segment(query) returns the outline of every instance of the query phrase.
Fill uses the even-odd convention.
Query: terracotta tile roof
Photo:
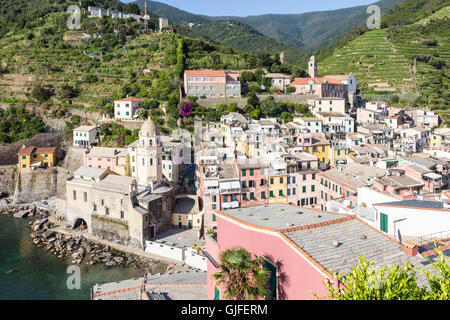
[[[33,146],[28,146],[30,147],[22,148],[23,149],[19,150],[18,155],[29,155],[33,153],[53,153],[57,150],[56,149],[55,147],[45,148],[37,148]]]
[[[331,84],[335,84],[344,85],[344,83],[343,82],[336,79],[324,78],[295,78],[291,85],[305,85],[310,83],[311,80],[314,84],[321,84],[327,82]]]
[[[33,146],[29,146],[31,147],[23,148],[20,150],[19,149],[18,155],[28,155],[30,154],[34,151],[35,147]]]
[[[222,70],[186,70],[185,73],[186,75],[191,76],[226,76],[226,73]]]
[[[124,102],[126,101],[131,102],[140,102],[143,100],[136,98],[130,97],[126,97],[128,98],[125,98],[117,101]]]

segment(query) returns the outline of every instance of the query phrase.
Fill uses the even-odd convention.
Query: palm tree
[[[213,275],[218,282],[218,284],[223,284],[226,289],[224,296],[225,299],[236,300],[255,300],[261,297],[267,296],[269,292],[268,288],[269,284],[269,279],[271,274],[269,270],[263,267],[264,257],[251,258],[251,254],[244,248],[237,248],[239,249],[226,250],[220,254],[221,262],[220,267],[221,271]]]

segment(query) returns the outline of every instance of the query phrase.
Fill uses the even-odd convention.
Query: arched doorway
[[[73,227],[74,230],[86,231],[88,228],[87,224],[85,220],[81,218],[77,218]]]

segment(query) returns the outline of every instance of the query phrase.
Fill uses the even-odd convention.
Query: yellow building
[[[198,198],[195,196],[183,196],[177,199],[171,216],[171,223],[174,228],[187,229],[192,229],[198,231],[202,230],[203,224],[203,214],[199,211],[198,202]]]
[[[275,175],[273,176],[269,175],[269,203],[287,203],[287,175]]]
[[[56,148],[53,147],[49,148],[37,148],[33,146],[27,147],[23,146],[21,150],[19,150],[18,155],[18,164],[19,172],[26,172],[42,167],[52,167],[56,165],[57,161],[56,152]]]
[[[430,136],[430,147],[435,148],[439,148],[443,146],[445,142],[445,136],[444,134],[440,134],[432,133]]]
[[[331,146],[330,149],[330,155],[329,157],[330,161],[330,165],[335,168],[338,164],[342,164],[347,162],[347,157],[350,153],[350,149],[346,147],[338,146]]]
[[[318,158],[320,163],[325,163],[328,165],[332,164],[331,163],[330,158],[330,143],[326,138],[324,134],[320,133],[311,133],[312,137],[312,145],[303,147],[303,151],[312,154]]]

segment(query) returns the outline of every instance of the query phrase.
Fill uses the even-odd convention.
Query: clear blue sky
[[[257,15],[271,13],[300,13],[316,11],[324,11],[363,5],[368,5],[378,0],[160,0],[158,1],[192,13],[213,16],[240,16]],[[132,2],[135,0],[122,0],[122,2]]]

